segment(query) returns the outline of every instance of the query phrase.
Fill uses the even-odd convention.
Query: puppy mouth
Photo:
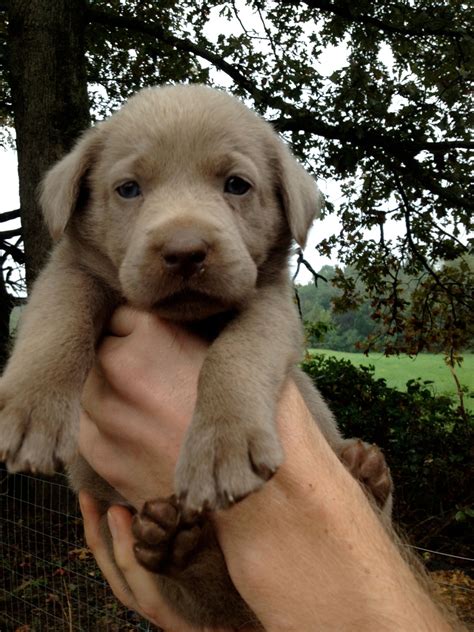
[[[183,289],[172,293],[160,299],[154,303],[153,308],[159,312],[172,313],[176,316],[183,316],[187,321],[195,309],[199,314],[202,312],[215,313],[227,310],[230,307],[225,302],[217,297],[202,291],[191,289]]]

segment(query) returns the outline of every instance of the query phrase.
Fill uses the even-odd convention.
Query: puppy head
[[[176,86],[143,90],[108,120],[86,133],[74,150],[49,172],[44,181],[41,200],[47,222],[54,237],[66,229],[68,221],[115,265],[124,297],[131,303],[141,307],[157,309],[162,315],[178,320],[199,319],[243,304],[255,291],[260,272],[267,264],[276,243],[289,243],[288,228],[298,244],[303,245],[310,225],[320,206],[319,195],[314,181],[297,163],[269,126],[240,102],[224,93],[199,86]],[[84,213],[75,214],[81,184],[87,176],[89,199]]]

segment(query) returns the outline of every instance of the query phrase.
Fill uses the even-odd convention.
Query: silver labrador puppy
[[[240,626],[255,619],[233,587],[205,512],[231,505],[261,487],[277,470],[284,456],[275,428],[275,409],[282,383],[290,374],[298,384],[313,415],[333,449],[368,486],[381,507],[390,512],[391,480],[381,452],[360,442],[342,439],[333,417],[316,389],[295,366],[300,357],[302,335],[287,268],[292,239],[303,247],[309,229],[321,206],[321,197],[314,182],[268,124],[228,94],[201,86],[177,86],[143,90],[108,120],[85,133],[71,152],[49,171],[42,186],[41,203],[51,234],[58,241],[49,261],[37,281],[24,314],[14,350],[0,383],[0,455],[12,471],[52,472],[60,463],[67,464],[74,489],[86,488],[103,503],[104,513],[110,503],[123,500],[75,454],[82,384],[94,360],[95,348],[105,323],[116,306],[123,302],[156,312],[164,318],[185,323],[212,341],[200,375],[196,408],[175,471],[175,498],[147,503],[134,520],[138,559],[156,574],[163,592],[175,609],[194,624]]]

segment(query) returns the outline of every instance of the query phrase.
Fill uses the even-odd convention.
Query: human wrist
[[[260,490],[230,510],[217,515],[215,519],[218,536],[234,583],[262,622],[267,632],[303,632],[318,629],[341,632],[362,629],[366,631],[419,629],[446,630],[445,626],[436,609],[405,563],[368,502],[360,486],[343,467],[310,416],[294,384],[285,389],[278,417],[280,434],[287,458],[274,478]]]
[[[318,562],[319,541],[324,540],[329,532],[334,533],[340,519],[336,507],[341,505],[344,499],[340,492],[341,486],[338,481],[339,470],[346,474],[311,417],[295,385],[289,382],[285,387],[278,411],[279,432],[285,452],[285,460],[275,476],[262,489],[231,509],[215,515],[218,536],[233,580],[244,599],[250,598],[250,606],[255,609],[266,630],[284,631],[305,630],[305,622],[311,621],[309,629],[314,630],[312,589],[303,578],[312,574]],[[356,496],[362,493],[358,485],[347,475],[349,485]],[[284,585],[288,577],[291,586]],[[255,608],[255,604],[262,605],[262,609]],[[332,472],[335,464],[337,476]],[[305,605],[311,611],[305,612]]]

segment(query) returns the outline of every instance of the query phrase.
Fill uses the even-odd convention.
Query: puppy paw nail
[[[265,481],[267,481],[271,479],[274,475],[276,471],[276,468],[272,468],[268,466],[265,464],[257,464],[259,465],[254,466],[254,470],[257,475]]]

